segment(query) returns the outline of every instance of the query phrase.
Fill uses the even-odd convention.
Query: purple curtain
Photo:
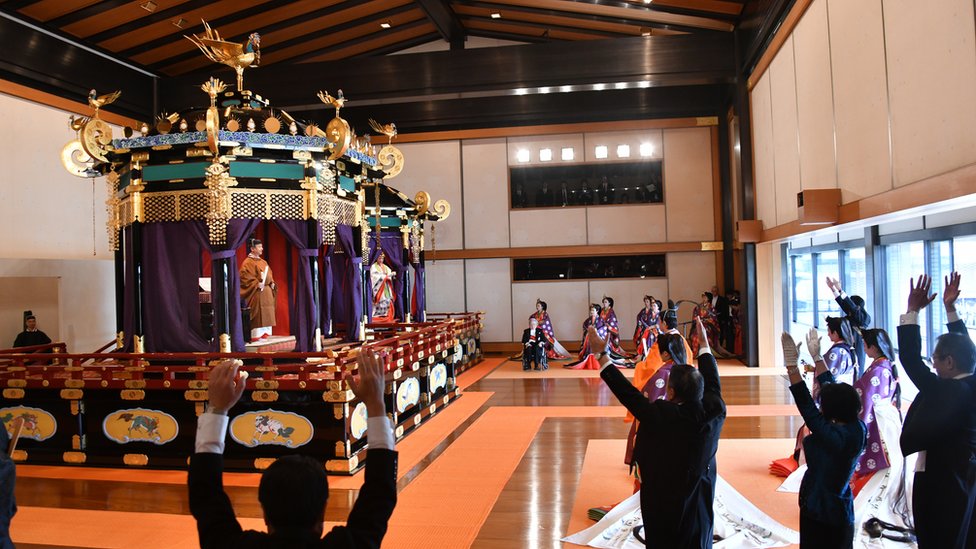
[[[346,326],[346,340],[351,341],[358,340],[358,327],[363,315],[363,300],[362,257],[355,253],[355,248],[353,231],[351,226],[339,224],[336,228],[337,246],[338,250],[333,250],[331,262],[331,267],[334,273],[334,296],[338,294],[338,299],[333,299],[333,319],[343,321]]]
[[[200,257],[201,248],[192,237],[192,231],[186,223],[151,223],[143,225],[143,324],[146,336],[146,352],[204,352],[210,346],[201,334],[201,319],[199,297]]]
[[[414,300],[416,303],[416,309],[414,321],[419,322],[424,322],[426,315],[425,271],[425,267],[422,261],[419,261],[419,258],[415,258],[417,261],[413,263],[414,275]]]
[[[321,263],[319,285],[320,283],[320,324],[322,328],[322,332],[328,336],[333,336],[332,323],[333,316],[332,311],[333,279],[332,266],[332,255],[334,251],[334,246],[325,246],[320,257]]]
[[[396,273],[393,283],[395,296],[394,305],[395,318],[402,321],[405,317],[403,300],[404,290],[403,274],[407,264],[404,258],[401,233],[392,230],[388,232],[381,232],[380,242],[381,248],[386,257],[385,261]],[[370,267],[375,261],[379,254],[376,247],[375,233],[372,233],[369,245],[370,249],[369,257]],[[372,318],[372,292],[370,291],[371,298],[367,303],[367,314]]]
[[[243,352],[245,348],[245,341],[242,329],[242,316],[240,302],[240,277],[236,254],[236,250],[243,245],[260,223],[260,219],[230,219],[227,225],[226,244],[222,246],[212,246],[209,242],[209,234],[206,222],[202,221],[190,222],[185,222],[200,244],[211,251],[212,271],[212,293],[216,294],[218,283],[217,276],[221,259],[228,259],[228,278],[230,319],[229,334],[231,338],[231,347],[234,352]],[[219,313],[220,304],[214,302],[215,315],[214,336],[211,346],[212,351],[219,351],[219,335],[217,331],[216,317]]]
[[[134,261],[132,237],[132,226],[123,227],[123,237],[124,243],[123,247],[124,261],[124,286],[123,319],[124,343],[123,352],[132,352],[133,348],[133,342],[132,337],[134,332],[135,320],[133,301],[134,296],[131,293],[134,283],[135,278],[134,269]]]
[[[305,220],[274,220],[275,224],[284,235],[288,242],[298,250],[299,254],[297,283],[294,287],[294,301],[290,309],[290,325],[292,334],[296,337],[296,352],[312,352],[315,347],[315,320],[318,316],[314,301],[314,290],[312,284],[311,261],[317,261],[321,239],[320,231],[316,228],[317,239],[313,247],[309,247],[309,222]]]

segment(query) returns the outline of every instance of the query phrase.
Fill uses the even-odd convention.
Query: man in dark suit
[[[855,379],[860,377],[867,366],[865,346],[861,332],[869,328],[871,324],[871,316],[866,312],[864,299],[859,295],[848,296],[843,290],[838,280],[827,276],[827,284],[833,293],[836,301],[848,320],[854,332],[854,349],[857,360],[857,369]]]
[[[548,185],[548,181],[543,181],[542,186],[536,193],[535,202],[535,207],[551,207],[553,204],[553,194]]]
[[[611,363],[605,351],[596,355],[602,367],[601,376],[613,393],[639,422],[635,443],[634,457],[647,490],[641,490],[641,506],[647,547],[669,549],[712,548],[713,508],[717,472],[715,458],[719,439],[726,416],[726,407],[722,398],[716,360],[705,342],[699,351],[698,370],[688,365],[673,365],[667,384],[665,400],[650,401],[615,367],[605,367]],[[606,349],[606,342],[591,328],[587,337],[591,349]],[[704,334],[704,328],[699,320],[699,330]]]
[[[720,293],[717,285],[712,287],[712,306],[715,311],[720,331],[719,338],[720,346],[727,351],[734,352],[734,325],[732,319],[730,304],[728,298]]]
[[[208,411],[199,417],[196,438],[196,452],[191,458],[188,477],[190,510],[197,522],[200,545],[203,549],[218,548],[379,548],[396,503],[397,454],[394,450],[394,435],[384,405],[384,364],[387,359],[365,348],[358,360],[358,378],[349,379],[350,387],[367,407],[369,453],[366,465],[365,480],[345,526],[336,527],[323,537],[323,524],[328,492],[328,482],[321,462],[308,457],[292,455],[280,458],[264,471],[259,485],[258,496],[269,532],[243,531],[222,485],[223,447],[228,421],[227,412],[237,403],[244,391],[247,374],[239,371],[240,361],[225,361],[214,367],[210,374]]]
[[[522,361],[523,365],[523,371],[528,371],[533,364],[535,370],[543,370],[547,369],[546,353],[546,345],[547,341],[542,329],[538,327],[538,321],[534,316],[530,318],[530,326],[523,331],[522,341],[523,345]]]
[[[911,282],[907,313],[903,315],[898,329],[900,362],[920,392],[905,417],[900,443],[905,456],[919,452],[913,491],[913,512],[919,549],[959,549],[976,547],[976,534],[973,523],[976,500],[976,377],[972,376],[976,362],[976,347],[969,337],[966,327],[955,312],[955,301],[959,294],[960,275],[954,273],[947,280],[943,300],[946,307],[950,332],[939,337],[932,357],[934,374],[922,361],[918,314],[936,298],[931,291],[931,278],[925,275],[919,277],[917,286]]]

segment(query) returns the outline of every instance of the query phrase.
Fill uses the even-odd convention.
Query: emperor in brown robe
[[[251,330],[251,340],[258,339],[266,335],[271,336],[271,327],[276,325],[275,315],[276,293],[277,288],[269,265],[261,256],[263,252],[263,244],[256,239],[251,241],[249,256],[242,261],[240,268],[240,283],[241,295],[250,308]]]

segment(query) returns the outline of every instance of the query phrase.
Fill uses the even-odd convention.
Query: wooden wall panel
[[[510,212],[511,247],[540,246],[586,245],[587,207],[573,207],[571,208],[556,208],[525,210],[514,210]]]
[[[477,248],[509,247],[509,216],[508,169],[506,163],[506,139],[486,139],[462,141],[462,159],[464,199],[465,248]]]
[[[667,241],[706,241],[715,239],[713,188],[713,171],[711,151],[711,137],[709,128],[667,129],[664,134],[665,161],[664,165],[665,203],[667,214]]]
[[[628,205],[588,207],[586,216],[588,244],[635,244],[657,242],[666,242],[669,238],[666,222],[665,206],[660,204],[645,204],[641,205]],[[682,240],[695,240],[694,237]]]
[[[403,171],[395,178],[387,181],[389,185],[402,191],[412,199],[417,192],[423,190],[430,193],[432,200],[447,199],[452,207],[452,213],[447,220],[437,223],[436,236],[438,249],[454,249],[463,247],[463,213],[461,186],[461,149],[459,140],[439,142],[401,144],[397,146],[403,152],[405,159]]]
[[[675,301],[684,300],[700,301],[702,292],[709,291],[712,286],[716,284],[716,252],[687,252],[685,253],[668,253],[667,258],[667,270],[669,286],[669,297]],[[689,319],[692,311],[690,305],[679,310],[679,318],[684,321]]]
[[[800,186],[799,145],[798,141],[793,39],[791,36],[772,63],[769,70],[770,79],[771,101],[775,162],[774,166],[776,191],[776,223],[780,224],[792,221],[797,218],[796,194],[801,190]]]
[[[900,186],[976,162],[976,103],[973,92],[976,88],[976,30],[974,26],[974,3],[970,0],[943,0],[922,5],[910,0],[884,0],[884,12],[895,186]]]
[[[767,228],[777,225],[776,216],[776,198],[774,144],[770,90],[770,76],[768,70],[752,90],[751,95],[753,142],[755,177],[755,194],[757,219],[762,220]]]
[[[512,333],[512,308],[511,295],[512,289],[510,263],[510,259],[485,259],[483,260],[466,260],[465,271],[467,306],[469,311],[484,311],[487,318],[481,340],[488,342],[509,341]]]
[[[440,260],[433,262],[428,259],[425,265],[427,289],[426,297],[427,303],[427,310],[431,312],[465,312],[465,287],[464,260]]]
[[[784,326],[782,296],[782,287],[786,282],[781,268],[779,243],[763,243],[756,246],[756,263],[757,287],[770,289],[762,293],[757,303],[759,350],[759,362],[760,366],[768,367],[782,364],[780,337]],[[794,337],[802,335],[797,332]]]
[[[846,203],[889,190],[891,186],[891,163],[888,120],[887,76],[885,64],[885,42],[881,0],[860,0],[856,2],[845,0],[828,0],[828,8],[835,117],[838,185],[842,190],[842,201]]]
[[[836,166],[834,146],[834,120],[827,12],[827,0],[815,0],[806,12],[793,33],[796,75],[797,118],[799,131],[801,184],[803,189],[836,187]]]

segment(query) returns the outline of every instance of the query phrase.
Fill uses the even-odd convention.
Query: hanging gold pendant
[[[381,148],[377,156],[381,169],[387,174],[385,178],[394,178],[402,171],[404,164],[404,157],[401,151],[393,145],[389,144]]]
[[[207,143],[210,150],[214,155],[218,155],[218,141],[219,119],[219,114],[218,109],[214,106],[210,106],[206,112],[206,121]]]
[[[347,121],[341,118],[336,117],[329,122],[326,128],[326,137],[332,146],[332,152],[329,158],[333,160],[340,158],[345,153],[349,146],[351,141],[351,130]]]
[[[80,142],[85,152],[90,156],[95,159],[103,162],[107,162],[106,154],[112,150],[111,146],[112,138],[112,129],[107,123],[97,118],[92,118],[84,124],[79,133]]]

